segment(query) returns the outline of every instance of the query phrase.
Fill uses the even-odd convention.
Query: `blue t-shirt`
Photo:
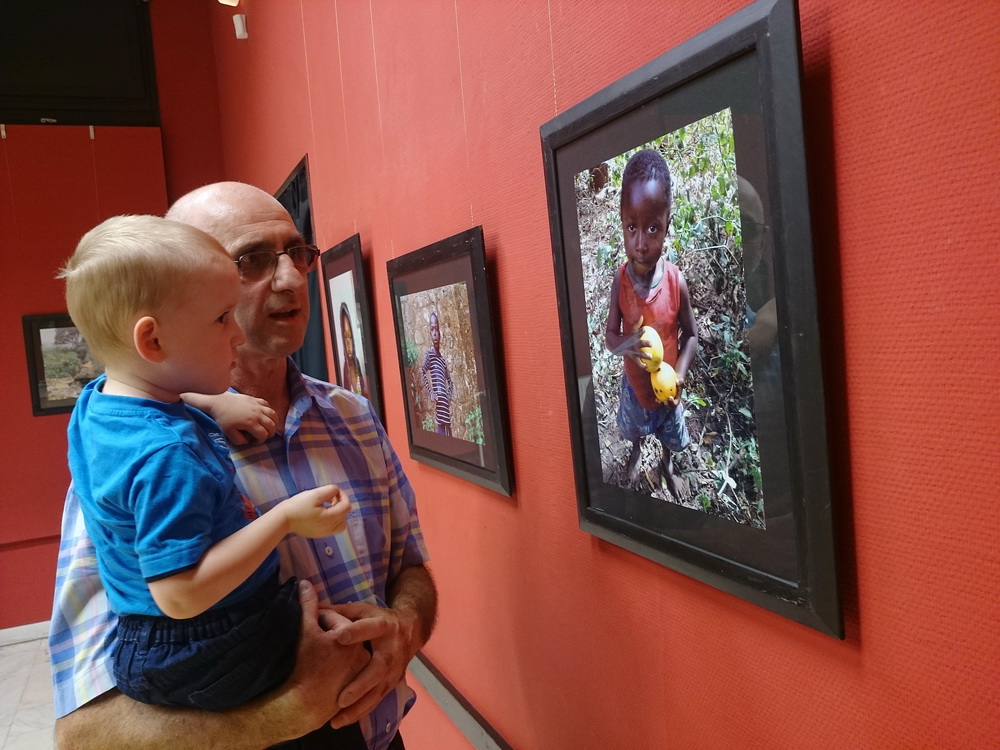
[[[150,595],[147,582],[170,576],[193,567],[209,547],[249,523],[248,508],[234,484],[235,471],[228,454],[228,444],[218,424],[202,412],[182,404],[105,394],[101,390],[106,379],[103,375],[83,388],[69,423],[69,462],[74,486],[80,498],[85,524],[96,548],[99,572],[112,610],[118,614],[164,615]],[[215,606],[223,606],[242,599],[277,569],[278,553],[274,550],[254,574]]]

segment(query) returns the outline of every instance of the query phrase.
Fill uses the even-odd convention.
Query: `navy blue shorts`
[[[244,600],[228,606],[209,610],[194,618],[178,620],[163,616],[127,615],[120,616],[113,655],[116,684],[121,692],[138,701],[159,705],[186,706],[211,711],[222,711],[247,702],[284,682],[293,670],[300,631],[301,612],[295,578],[280,585],[276,575]]]

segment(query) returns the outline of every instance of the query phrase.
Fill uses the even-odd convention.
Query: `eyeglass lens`
[[[236,262],[242,276],[247,279],[254,280],[261,278],[273,272],[281,255],[288,255],[294,265],[299,271],[306,272],[312,270],[319,253],[317,248],[310,246],[296,246],[277,253],[269,250],[252,251],[239,257]]]

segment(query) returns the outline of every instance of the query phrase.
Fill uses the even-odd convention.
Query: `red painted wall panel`
[[[21,315],[65,312],[62,284],[55,277],[61,264],[68,258],[83,232],[97,222],[93,148],[87,126],[7,126],[5,177],[12,189],[13,223],[4,230],[5,257],[19,259],[5,271],[2,342],[5,366],[11,367],[11,377],[1,396],[8,419],[8,445],[4,450],[4,469],[0,474],[0,495],[6,520],[0,529],[0,545],[58,535],[62,501],[68,481],[65,432],[68,415],[32,416]]]
[[[59,539],[57,525],[55,536],[39,539],[26,543],[0,547],[0,599],[3,603],[0,613],[0,629],[50,620],[52,608],[52,582],[55,578]]]
[[[166,3],[150,3],[150,11],[167,188],[170,202],[199,186],[223,179],[224,175],[219,110],[220,105],[211,28],[211,4],[198,0],[172,0]]]
[[[309,152],[321,241],[332,245],[357,230],[372,264],[389,433],[421,498],[421,515],[442,597],[441,622],[426,651],[438,667],[515,747],[574,748],[607,747],[986,747],[1000,734],[1000,698],[995,684],[998,552],[997,376],[990,357],[1000,342],[992,319],[999,262],[987,238],[997,206],[998,153],[988,140],[998,120],[1000,8],[970,0],[948,8],[925,2],[871,9],[851,3],[801,0],[805,118],[829,404],[848,640],[840,643],[593,538],[577,528],[538,126],[556,114],[743,6],[742,0],[670,0],[652,14],[648,2],[437,2],[302,1],[283,5],[282,18],[258,0],[243,0],[252,36],[241,48],[232,40],[227,11],[214,13],[222,90],[242,85],[236,71],[257,71],[283,43],[289,78],[276,89],[269,74],[250,84],[257,108],[302,95],[296,106],[311,113],[309,131],[294,123],[277,134],[245,126],[227,149],[227,166],[270,189],[286,172],[290,153]],[[408,459],[384,263],[389,259],[480,222],[497,284],[518,494],[509,500]],[[442,747],[426,729],[427,715],[414,721],[414,748]],[[296,26],[297,9],[307,21],[304,37]]]
[[[7,126],[0,177],[4,185],[2,237],[4,257],[12,261],[3,275],[3,311],[0,317],[0,373],[4,387],[0,393],[0,408],[7,418],[0,474],[0,507],[5,519],[0,531],[0,566],[4,572],[0,595],[0,628],[48,619],[51,607],[56,547],[52,540],[58,537],[63,500],[70,479],[66,463],[66,414],[32,416],[21,315],[65,312],[64,287],[55,276],[85,232],[105,218],[120,213],[162,213],[167,207],[159,129],[96,127],[93,140],[86,126]]]
[[[417,701],[405,719],[405,743],[408,748],[443,750],[473,750],[475,746],[461,733],[431,696],[425,691],[417,680],[408,671],[407,681],[417,694]]]
[[[538,127],[552,116],[746,4],[738,0],[668,0],[651,16],[649,3],[542,0],[514,4],[459,0],[302,0],[277,3],[243,0],[251,38],[234,40],[230,10],[213,4],[211,16],[225,175],[275,189],[303,154],[309,153],[319,243],[327,247],[358,230],[370,262],[389,431],[420,498],[421,515],[441,593],[441,622],[426,651],[437,666],[516,748],[695,748],[990,747],[1000,733],[1000,692],[996,686],[1000,505],[1000,465],[996,306],[1000,261],[991,243],[1000,155],[993,142],[1000,115],[1000,7],[976,2],[885,4],[876,15],[865,4],[801,0],[805,122],[829,411],[847,639],[841,643],[595,539],[577,527]],[[497,288],[518,493],[510,500],[408,459],[384,262],[475,223],[483,223]],[[413,750],[465,747],[423,695],[406,742]],[[189,145],[165,158],[176,165],[201,153]],[[43,283],[36,298],[42,303],[54,291]]]
[[[166,211],[167,201],[160,128],[97,127],[95,131],[94,146],[95,177],[98,211],[101,218],[140,211],[161,215]]]

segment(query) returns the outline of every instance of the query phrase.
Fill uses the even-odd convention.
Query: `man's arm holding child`
[[[322,726],[339,708],[337,701],[339,687],[351,681],[367,664],[369,656],[361,644],[343,645],[334,632],[325,632],[317,623],[317,595],[308,583],[300,582],[299,589],[303,612],[302,630],[293,673],[283,685],[258,699],[231,710],[214,713],[185,708],[154,706],[136,702],[116,691],[111,691],[57,720],[55,726],[56,745],[61,750],[87,750],[91,748],[141,750],[198,746],[204,748],[242,750],[267,747],[302,736]],[[329,621],[331,614],[326,612],[324,620]]]

